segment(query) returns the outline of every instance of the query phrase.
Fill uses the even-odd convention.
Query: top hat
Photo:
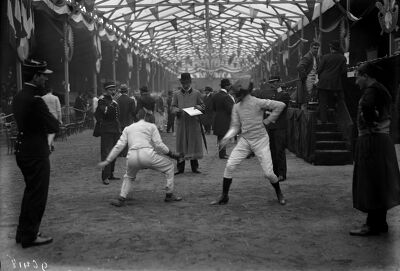
[[[116,86],[114,82],[105,82],[103,85],[104,89],[107,90],[111,88],[115,88]]]
[[[25,60],[23,64],[23,68],[25,72],[31,72],[37,74],[35,73],[46,74],[51,74],[54,72],[51,70],[47,69],[47,62],[45,61],[27,60]]]
[[[181,76],[180,81],[182,82],[186,82],[191,81],[191,77],[190,73],[182,73]]]
[[[270,83],[279,82],[280,80],[280,76],[271,76],[268,81],[268,83]]]
[[[340,51],[341,49],[340,42],[337,40],[333,40],[335,41],[331,41],[329,44],[329,47],[333,49],[333,50]]]

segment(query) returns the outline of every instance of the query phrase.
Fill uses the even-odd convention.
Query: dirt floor
[[[166,204],[163,200],[165,182],[161,174],[148,170],[139,173],[132,199],[127,207],[115,208],[108,203],[119,194],[121,181],[114,181],[108,186],[103,185],[96,164],[99,160],[99,139],[91,136],[92,132],[88,130],[56,143],[56,150],[51,157],[52,168],[50,189],[47,207],[41,228],[42,232],[55,238],[52,245],[23,249],[15,243],[14,236],[24,184],[13,155],[8,155],[4,142],[0,150],[0,194],[1,211],[0,230],[0,250],[1,270],[218,270],[400,270],[400,206],[388,212],[389,234],[368,238],[352,237],[347,233],[351,228],[364,222],[365,215],[352,208],[351,184],[353,166],[312,166],[288,152],[288,179],[281,185],[289,203],[285,207],[278,204],[271,185],[262,177],[261,169],[256,158],[246,160],[237,171],[232,184],[229,204],[225,206],[210,206],[209,203],[220,195],[223,171],[226,161],[216,158],[216,136],[208,135],[209,152],[200,162],[201,174],[191,174],[189,162],[186,166],[187,173],[177,176],[175,184],[176,192],[185,198],[182,202]],[[124,158],[118,158],[115,175],[122,177],[124,170]],[[162,134],[167,146],[175,146],[173,134]],[[398,157],[400,149],[397,145]]]

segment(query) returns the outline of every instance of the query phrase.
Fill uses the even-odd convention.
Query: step
[[[350,151],[344,150],[317,150],[315,152],[314,165],[345,165],[352,164],[353,160],[352,159],[352,154]]]
[[[342,132],[317,132],[315,133],[316,137],[316,141],[341,141],[343,138]]]
[[[336,132],[338,128],[336,123],[325,123],[323,124],[321,123],[316,125],[316,131],[326,132],[330,131],[331,132]]]
[[[345,141],[317,141],[316,144],[316,150],[347,150],[347,146]]]

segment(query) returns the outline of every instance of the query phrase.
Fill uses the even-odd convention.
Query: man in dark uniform
[[[147,86],[142,86],[140,89],[140,96],[137,101],[137,112],[144,108],[145,111],[147,115],[151,115],[152,116],[147,116],[148,121],[152,123],[155,123],[155,119],[154,115],[155,107],[156,100],[150,95],[150,91]]]
[[[231,83],[230,83],[229,79],[222,79],[220,84],[221,88],[219,92],[214,95],[213,99],[213,103],[212,107],[215,114],[213,126],[214,128],[213,132],[217,137],[217,139],[218,145],[222,139],[225,135],[229,128],[231,120],[231,114],[234,103],[233,99],[228,93],[231,87]],[[219,159],[228,159],[226,152],[226,147],[219,148]]]
[[[205,86],[205,94],[203,98],[204,103],[205,107],[205,111],[203,115],[200,116],[200,118],[204,127],[206,134],[210,134],[212,128],[212,124],[215,116],[215,114],[212,108],[213,98],[213,90],[212,88],[207,86],[206,88]]]
[[[97,108],[95,114],[96,121],[101,122],[101,160],[103,161],[107,156],[120,137],[121,132],[120,128],[119,117],[119,108],[117,103],[112,99],[112,95],[115,91],[115,87],[116,87],[114,83],[109,82],[104,84],[104,88],[107,93],[105,94],[99,99]],[[119,180],[114,176],[115,158],[111,163],[102,169],[102,178],[103,184],[108,185],[110,180]]]
[[[121,131],[126,127],[133,123],[135,115],[136,109],[136,108],[134,100],[130,98],[127,94],[128,93],[128,89],[126,85],[124,84],[123,83],[120,87],[120,94],[122,94],[118,97],[117,101],[119,108],[119,120],[121,127]],[[125,157],[126,157],[128,149],[126,147],[120,154],[120,156]]]
[[[283,102],[286,106],[279,116],[275,123],[271,123],[266,126],[270,141],[270,147],[274,173],[278,176],[278,180],[281,181],[285,180],[287,171],[286,155],[285,151],[287,142],[286,143],[287,135],[287,110],[290,100],[290,94],[284,91],[280,85],[280,76],[272,76],[269,81],[269,83],[274,93],[270,99],[273,100]]]
[[[55,133],[59,131],[59,122],[50,112],[47,106],[41,97],[44,89],[48,74],[53,72],[47,68],[47,63],[29,60],[24,63],[24,76],[25,82],[22,90],[18,92],[13,101],[13,111],[19,132],[18,135],[15,148],[16,160],[18,166],[21,170],[26,185],[23,197],[16,236],[16,242],[21,243],[23,248],[47,244],[52,242],[52,237],[46,237],[39,233],[40,224],[45,210],[48,194],[50,174],[50,163],[49,158],[50,150],[47,138],[48,134]]]

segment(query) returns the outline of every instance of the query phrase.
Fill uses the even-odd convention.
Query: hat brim
[[[39,70],[38,73],[45,74],[52,74],[53,72],[53,71],[49,69],[44,69],[46,70]]]
[[[273,80],[269,80],[268,83],[271,83],[278,82],[281,80],[277,79],[271,79]]]

